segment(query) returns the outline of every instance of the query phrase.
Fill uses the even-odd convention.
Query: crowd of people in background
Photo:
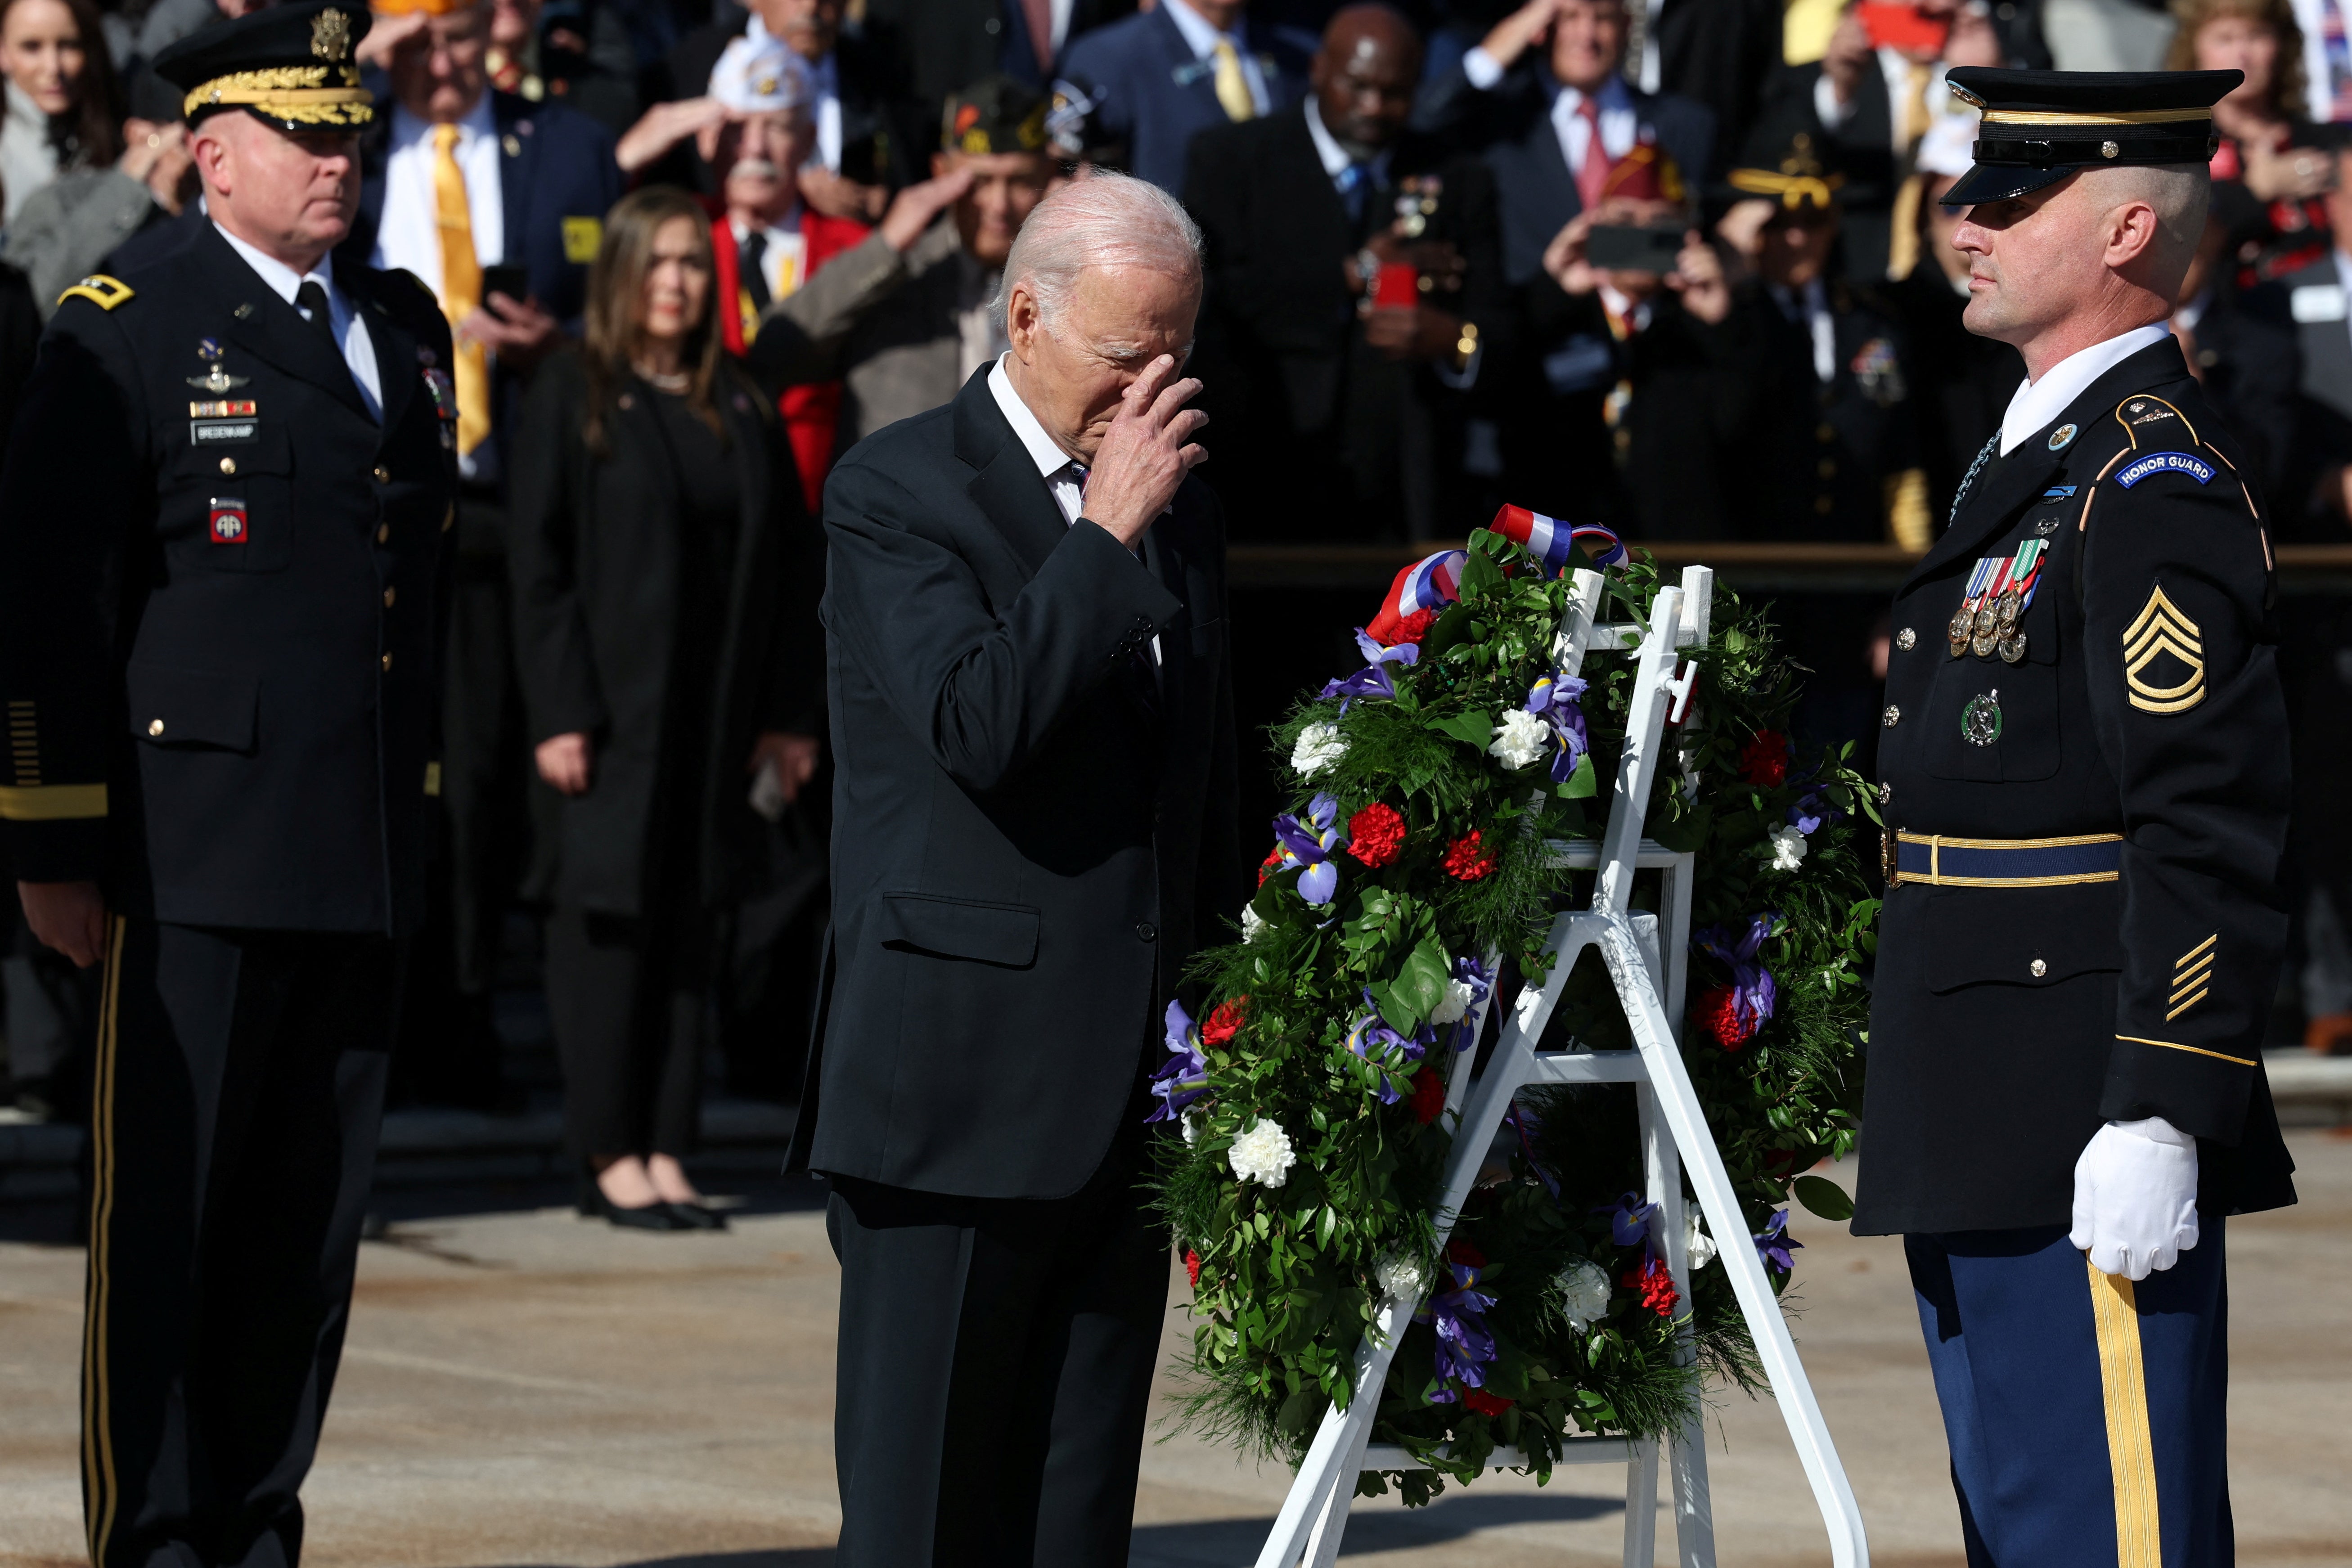
[[[1180,197],[1207,237],[1208,288],[1192,357],[1231,541],[1397,545],[1463,535],[1506,500],[1645,541],[1830,542],[1885,557],[1926,550],[2024,373],[2015,351],[1964,331],[1969,268],[1940,197],[1968,168],[1976,116],[1946,89],[1950,66],[2242,70],[2246,81],[2217,108],[2216,200],[2173,330],[2247,450],[2279,542],[2352,542],[2352,0],[381,0],[358,57],[384,111],[365,135],[354,258],[415,275],[453,323],[458,463],[434,921],[410,963],[398,1080],[409,1100],[509,1108],[493,997],[521,909],[534,912],[584,1209],[656,1229],[717,1224],[684,1173],[706,1059],[721,1052],[738,1089],[790,1098],[823,921],[828,786],[820,634],[823,482],[837,454],[886,425],[943,404],[1007,348],[997,284],[1014,235],[1050,188],[1097,166],[1129,171]],[[12,416],[46,315],[73,279],[167,249],[204,216],[181,102],[147,64],[163,47],[257,6],[249,0],[0,0],[0,419]],[[2289,595],[2282,605],[2296,721],[2310,1042],[2352,1050],[2352,848],[2325,799],[2347,748],[2352,630],[2336,598]],[[19,1105],[70,1118],[91,984],[19,931],[5,968],[10,1068]],[[1817,683],[1813,738],[1867,740],[1886,634],[1866,598],[1827,592],[1785,597],[1782,619]],[[1260,709],[1326,670],[1279,668]]]

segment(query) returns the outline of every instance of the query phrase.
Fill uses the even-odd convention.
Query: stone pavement
[[[390,1194],[391,1227],[365,1250],[351,1342],[318,1468],[308,1489],[310,1568],[829,1568],[835,1522],[829,1434],[835,1270],[808,1190],[759,1184],[731,1234],[665,1237],[625,1234],[574,1218],[548,1188]],[[2346,1487],[2352,1369],[2352,1142],[2310,1131],[2291,1135],[2305,1201],[2296,1210],[2233,1222],[2233,1488],[2243,1563],[2352,1564],[2352,1489]],[[1855,1239],[1801,1215],[1798,1337],[1865,1512],[1879,1568],[1960,1565],[1944,1449],[1897,1242]],[[81,1253],[62,1244],[63,1211],[0,1210],[0,1568],[60,1568],[80,1562],[75,1449]],[[1563,1469],[1548,1488],[1504,1475],[1412,1514],[1390,1501],[1363,1505],[1347,1539],[1347,1560],[1384,1568],[1591,1568],[1617,1563],[1624,1502],[1620,1468]],[[1140,1568],[1249,1563],[1287,1480],[1180,1435],[1147,1449],[1133,1562]],[[1774,1407],[1736,1398],[1715,1410],[1709,1458],[1725,1568],[1827,1563],[1818,1521]],[[1181,1311],[1171,1313],[1171,1347],[1184,1334]]]

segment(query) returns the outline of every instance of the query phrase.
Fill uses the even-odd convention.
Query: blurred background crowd
[[[1416,542],[1457,539],[1507,500],[1697,558],[1763,563],[1810,684],[1802,741],[1871,748],[1885,654],[1885,590],[1931,542],[2024,372],[2015,352],[1962,329],[1969,262],[1937,199],[1968,166],[1976,118],[1945,89],[1948,66],[2244,71],[2220,107],[2212,217],[2172,327],[2254,466],[2283,544],[2352,543],[2352,0],[381,0],[359,55],[381,108],[362,142],[361,216],[343,254],[421,279],[457,328],[459,465],[435,919],[411,960],[395,1100],[507,1112],[561,1096],[590,1206],[676,1215],[701,1096],[795,1097],[824,925],[828,776],[821,699],[822,488],[834,456],[879,426],[939,405],[1007,345],[992,300],[1013,235],[1055,182],[1119,167],[1179,195],[1207,236],[1210,281],[1193,362],[1239,572],[1232,614],[1244,723],[1273,721],[1301,688],[1356,661],[1348,634]],[[0,0],[0,417],[11,415],[52,301],[83,274],[161,259],[204,217],[177,96],[147,64],[163,46],[253,9],[256,0]],[[2280,607],[2296,724],[2298,945],[2276,1032],[2324,1050],[2352,1050],[2352,848],[2336,812],[2352,655],[2341,568],[2289,574]],[[5,963],[6,1094],[32,1116],[79,1114],[92,984],[16,926]],[[1276,781],[1258,773],[1245,805],[1272,808]]]

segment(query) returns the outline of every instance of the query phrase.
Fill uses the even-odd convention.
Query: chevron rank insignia
[[[105,274],[92,274],[66,289],[59,295],[58,302],[61,306],[66,300],[79,297],[89,300],[103,310],[110,311],[133,297],[135,291],[127,284]]]
[[[2195,707],[2205,696],[2205,669],[2199,627],[2169,600],[2159,586],[2153,588],[2147,605],[2123,633],[2125,668],[2130,704],[2137,709],[2157,714],[2179,713]]]

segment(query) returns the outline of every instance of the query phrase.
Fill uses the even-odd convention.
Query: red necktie
[[[1582,209],[1589,212],[1599,204],[1611,167],[1611,160],[1602,143],[1597,104],[1591,95],[1584,95],[1576,110],[1585,122],[1588,132],[1582,161],[1574,174]]]

